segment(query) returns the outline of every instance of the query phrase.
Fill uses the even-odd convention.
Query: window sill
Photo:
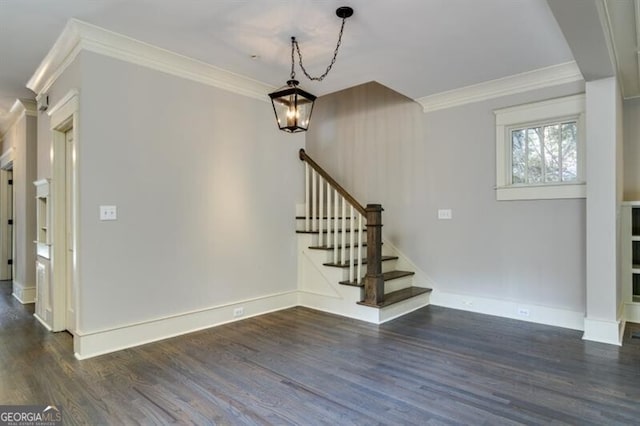
[[[579,184],[544,185],[536,186],[518,186],[498,187],[496,190],[496,197],[498,201],[519,200],[563,199],[586,198],[586,183]]]

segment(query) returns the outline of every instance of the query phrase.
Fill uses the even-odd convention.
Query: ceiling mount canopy
[[[321,81],[328,75],[336,60],[339,48],[341,44],[346,19],[353,15],[353,8],[344,6],[336,9],[336,14],[342,21],[337,42],[332,60],[327,67],[324,73],[319,76],[315,77],[309,74],[303,64],[302,53],[298,42],[295,37],[291,37],[291,68],[290,77],[285,86],[269,94],[280,130],[291,133],[306,131],[308,128],[316,96],[300,88],[295,73],[295,56],[297,52],[300,67],[304,75],[310,80],[317,81]]]

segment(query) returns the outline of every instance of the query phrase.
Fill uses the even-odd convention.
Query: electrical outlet
[[[243,307],[238,307],[240,308],[235,308],[233,311],[233,317],[236,318],[241,316],[244,314],[244,310]]]
[[[448,220],[452,219],[452,210],[450,209],[439,209],[438,212],[438,219],[441,220]]]
[[[99,208],[99,217],[101,221],[112,221],[117,220],[117,207],[114,205],[100,205]]]
[[[518,311],[518,315],[528,317],[530,316],[530,311],[528,309],[524,308],[519,308]]]

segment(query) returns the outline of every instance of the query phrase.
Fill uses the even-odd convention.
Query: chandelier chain
[[[298,43],[294,36],[292,39],[292,57],[291,78],[294,79],[295,77],[294,62],[294,45],[299,59],[299,64],[304,74],[308,79],[316,81],[322,81],[328,74],[332,68],[336,61],[338,51],[340,47],[346,19],[346,17],[343,17],[341,27],[339,33],[338,40],[334,52],[333,57],[330,63],[323,74],[317,77],[311,76],[304,67],[303,62],[301,51]]]

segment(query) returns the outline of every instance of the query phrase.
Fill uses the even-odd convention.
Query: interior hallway
[[[640,339],[629,338],[640,326],[628,323],[623,348],[580,340],[581,332],[430,306],[382,326],[378,326],[298,307],[83,361],[72,358],[72,337],[66,333],[49,333],[33,318],[33,305],[20,305],[11,295],[11,282],[0,283],[0,404],[54,404],[62,407],[65,424],[165,424],[173,422],[203,424],[470,424],[637,424],[640,417]]]

